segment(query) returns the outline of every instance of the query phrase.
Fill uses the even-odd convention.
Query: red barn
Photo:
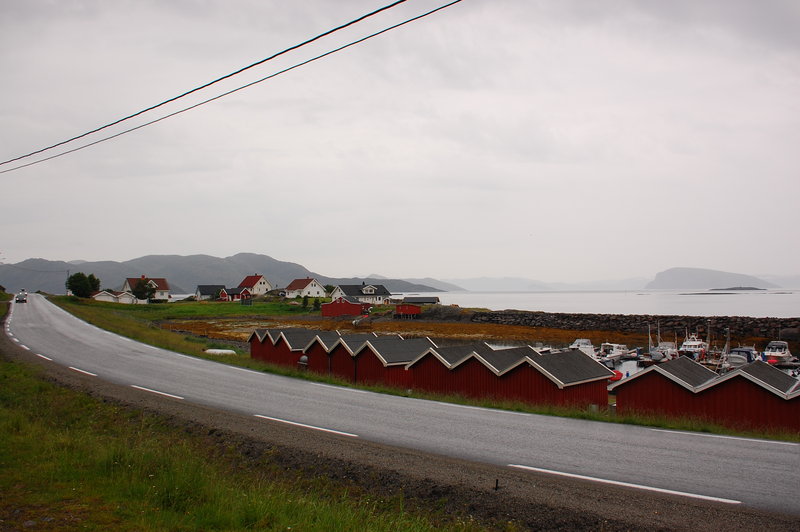
[[[256,329],[250,336],[248,340],[250,347],[250,352],[251,358],[267,362],[271,362],[273,358],[274,348],[274,344],[280,333],[280,329]]]
[[[320,331],[310,342],[305,348],[303,352],[306,357],[307,370],[318,373],[325,374],[330,374],[330,365],[329,352],[331,348],[341,337],[338,332]]]
[[[341,378],[351,382],[355,382],[355,367],[354,352],[362,346],[367,341],[378,337],[373,333],[363,333],[359,334],[344,334],[330,346],[328,353],[330,374]]]
[[[430,348],[409,363],[406,368],[410,373],[410,379],[414,388],[434,393],[467,395],[470,388],[467,384],[471,379],[456,378],[456,374],[460,376],[464,372],[455,370],[463,363],[482,352],[491,351],[490,347],[484,343],[475,343],[471,344]]]
[[[362,303],[355,299],[347,296],[337,298],[330,302],[321,305],[321,312],[322,316],[327,317],[357,316],[367,314],[372,305],[368,303]]]
[[[406,370],[407,364],[431,347],[435,347],[434,343],[426,338],[410,339],[406,340],[399,336],[387,336],[370,339],[352,354],[355,362],[355,382],[362,383],[384,384],[397,387],[407,387],[411,385],[410,372]]]
[[[617,412],[638,412],[658,414],[677,418],[691,416],[736,428],[791,430],[800,433],[800,381],[761,361],[757,361],[721,377],[686,357],[681,358],[650,368],[611,386],[610,390],[617,392]]]
[[[273,347],[272,358],[269,362],[291,367],[297,367],[303,354],[305,349],[317,335],[318,331],[311,330],[300,328],[288,328],[286,329],[281,329]]]

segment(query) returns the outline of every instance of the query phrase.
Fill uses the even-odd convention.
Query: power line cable
[[[274,59],[289,52],[300,48],[343,29],[347,28],[375,15],[393,8],[408,0],[398,0],[393,3],[380,8],[316,36],[235,71],[176,96],[114,121],[63,141],[57,143],[5,161],[0,162],[0,166],[26,158],[53,149],[103,130],[185,97],[227,79]]]
[[[463,0],[454,0],[448,3],[406,20],[319,55],[264,77],[241,86],[177,111],[120,132],[63,152],[41,159],[4,170],[0,170],[0,175],[47,161],[82,150],[154,124],[217,100],[229,95],[263,82],[318,60],[356,45],[400,27],[433,14],[461,2]]]

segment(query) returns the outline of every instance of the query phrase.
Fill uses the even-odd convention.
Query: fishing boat
[[[648,352],[650,359],[655,362],[664,362],[678,357],[679,354],[677,346],[677,342],[663,341],[660,335],[660,324],[657,323],[657,328],[656,343],[653,342],[649,324],[648,327],[649,347]]]
[[[774,340],[768,343],[761,357],[770,364],[779,364],[792,361],[793,357],[786,341]]]
[[[753,362],[759,359],[760,355],[754,346],[740,346],[731,349],[727,356],[727,361],[731,368],[737,368]]]
[[[686,336],[684,341],[679,349],[679,354],[689,356],[696,360],[703,358],[708,350],[708,343],[700,338],[695,334]]]
[[[630,356],[631,350],[624,344],[618,344],[606,342],[601,344],[600,349],[597,355],[599,358],[608,361],[617,361],[622,359],[622,358]]]
[[[597,351],[590,340],[585,338],[578,338],[569,345],[569,349],[577,349],[581,351],[591,357],[596,358],[597,356]]]

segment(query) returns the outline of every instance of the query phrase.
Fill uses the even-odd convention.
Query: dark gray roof
[[[349,333],[347,334],[341,334],[340,339],[335,343],[342,343],[353,353],[363,345],[366,341],[375,339],[377,336],[371,333]]]
[[[370,284],[365,284],[363,285],[338,285],[345,295],[354,297],[365,296],[390,296],[391,294],[384,285]],[[372,294],[364,294],[361,290],[367,286],[371,286],[375,288],[375,292]]]
[[[538,356],[536,352],[530,346],[524,346],[506,349],[493,350],[483,353],[479,353],[479,358],[490,365],[498,375],[504,373],[519,364],[522,359],[529,357]]]
[[[223,285],[197,285],[196,292],[202,296],[203,295],[213,296],[217,294],[221,290],[226,287]]]
[[[489,352],[493,350],[485,342],[478,342],[467,344],[433,348],[436,353],[451,366],[455,365],[474,353],[480,354]]]
[[[368,341],[369,345],[380,359],[387,365],[407,364],[418,357],[428,349],[436,345],[427,338],[402,339],[401,337],[377,337]],[[366,343],[359,349],[358,354],[367,349]]]
[[[568,386],[591,381],[608,379],[613,376],[613,372],[589,356],[579,350],[569,350],[555,353],[547,353],[531,358],[533,366],[538,367],[563,386]]]
[[[742,367],[741,371],[770,386],[786,394],[793,392],[796,388],[798,384],[798,380],[778,369],[762,361],[756,361]]]
[[[330,349],[340,337],[339,333],[335,331],[316,331],[315,337],[310,340],[306,345],[304,349],[306,349],[310,346],[312,342],[316,341],[321,343],[325,351],[330,351]]]
[[[294,351],[305,349],[308,345],[321,331],[298,328],[288,328],[280,330],[290,349]]]
[[[656,366],[659,370],[670,375],[692,387],[698,387],[718,377],[715,372],[699,364],[687,356],[682,356]]]

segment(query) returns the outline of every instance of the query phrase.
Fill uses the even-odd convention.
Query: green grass
[[[342,386],[353,387],[352,383],[335,377],[309,372],[302,372],[293,368],[269,364],[251,359],[248,352],[235,355],[211,355],[204,353],[203,349],[220,346],[212,341],[200,339],[161,329],[156,325],[155,320],[206,317],[260,316],[269,320],[268,308],[276,308],[275,316],[287,311],[284,303],[256,303],[251,307],[228,303],[191,302],[154,305],[129,305],[102,303],[61,296],[50,298],[53,302],[84,320],[103,328],[148,344],[223,363],[276,374]],[[554,406],[492,399],[477,399],[458,396],[434,394],[376,385],[366,386],[359,385],[358,388],[388,394],[496,409],[607,422],[648,426],[670,429],[800,442],[800,433],[784,431],[744,431],[713,424],[701,419],[679,418],[639,414],[616,415],[611,409],[601,408],[597,409]],[[220,315],[211,315],[219,310]],[[296,312],[294,308],[287,312]]]
[[[400,530],[479,530],[473,523],[406,511],[402,498],[380,499],[319,478],[302,479],[263,458],[256,464],[245,462],[232,451],[220,451],[198,437],[165,425],[158,417],[103,402],[41,380],[30,367],[3,360],[0,364],[0,474],[0,528],[21,529],[31,526],[65,530]]]

